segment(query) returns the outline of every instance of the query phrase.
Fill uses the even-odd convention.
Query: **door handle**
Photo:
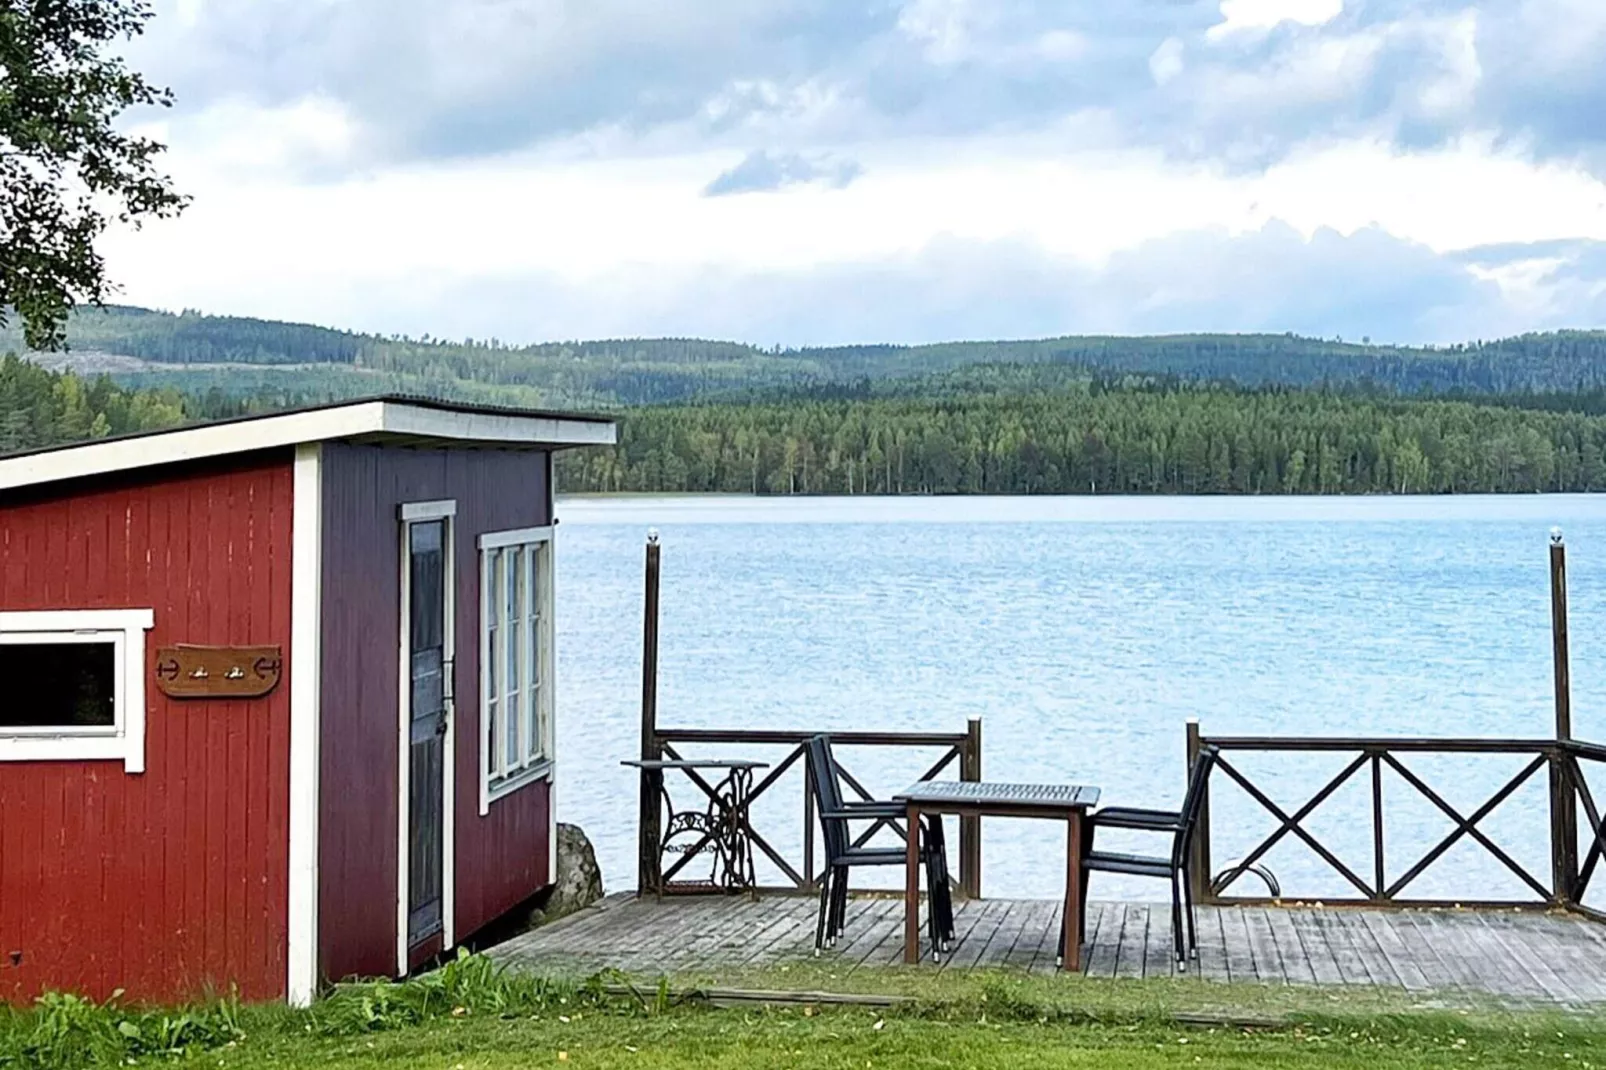
[[[447,735],[449,728],[449,719],[446,713],[442,712],[438,717],[435,727],[435,735],[438,737],[443,737]]]

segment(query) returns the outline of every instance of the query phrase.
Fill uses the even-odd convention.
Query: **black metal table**
[[[905,962],[912,964],[920,960],[919,925],[920,852],[919,843],[920,816],[925,813],[1057,819],[1067,822],[1067,859],[1062,968],[1071,971],[1080,971],[1082,878],[1080,863],[1083,821],[1088,810],[1097,804],[1100,793],[1097,787],[1061,784],[1023,784],[984,782],[920,781],[893,798],[905,805],[908,824],[905,899]]]
[[[769,763],[742,759],[635,759],[620,763],[639,769],[648,786],[648,796],[661,798],[667,817],[661,833],[659,854],[644,885],[658,895],[689,892],[750,892],[756,887],[748,807],[753,770],[767,768]],[[702,810],[676,810],[664,782],[664,771],[683,770],[708,799]],[[673,879],[697,857],[706,853],[712,856],[709,879],[698,881]],[[724,776],[713,784],[699,775],[703,772],[720,772]],[[666,871],[663,864],[665,856],[680,856]]]

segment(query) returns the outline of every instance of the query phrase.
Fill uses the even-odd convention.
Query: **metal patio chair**
[[[1082,843],[1082,934],[1086,935],[1087,873],[1103,872],[1168,879],[1171,885],[1173,946],[1176,959],[1181,965],[1197,954],[1196,909],[1192,896],[1190,848],[1202,810],[1208,779],[1219,751],[1215,746],[1203,747],[1191,767],[1181,810],[1173,811],[1116,807],[1103,808],[1090,814]],[[1117,828],[1170,834],[1173,846],[1168,857],[1101,851],[1093,849],[1098,828]],[[1059,946],[1064,947],[1063,918]]]
[[[840,771],[832,754],[828,735],[817,735],[808,741],[808,770],[825,844],[827,864],[816,927],[816,954],[844,932],[850,870],[857,866],[905,866],[907,847],[887,848],[854,846],[851,822],[899,818],[905,815],[905,807],[890,801],[844,801],[840,785]],[[928,931],[935,959],[951,943],[954,933],[951,898],[941,822],[939,818],[928,825],[919,850],[929,886]],[[919,834],[917,830],[906,830],[906,834]]]

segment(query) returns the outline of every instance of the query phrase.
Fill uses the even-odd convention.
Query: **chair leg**
[[[952,892],[946,867],[941,867],[939,875],[938,886],[940,890],[940,903],[939,928],[944,950],[951,950],[956,935],[952,901]]]
[[[1182,924],[1182,912],[1181,895],[1179,887],[1178,874],[1174,872],[1171,879],[1172,912],[1171,917],[1174,956],[1180,968],[1186,969],[1187,956],[1184,947],[1184,938]]]
[[[946,852],[944,825],[941,816],[933,814],[929,819],[929,842],[935,875],[928,878],[933,889],[941,888],[941,900],[940,927],[945,945],[950,946],[955,938],[951,888]],[[932,868],[928,868],[928,873],[932,872]]]
[[[954,938],[954,928],[952,900],[947,871],[940,854],[931,849],[924,857],[924,867],[926,872],[932,929],[936,943],[947,951]]]
[[[850,870],[844,869],[842,875],[840,886],[837,893],[837,899],[834,928],[832,935],[832,943],[845,932],[846,911],[849,897],[849,880]]]
[[[1085,944],[1087,940],[1087,935],[1089,931],[1087,918],[1088,910],[1090,875],[1085,869],[1082,873],[1081,885],[1080,916],[1080,928],[1081,940]]]
[[[1196,909],[1193,900],[1191,885],[1188,871],[1184,868],[1180,874],[1183,891],[1189,955],[1193,958],[1198,958],[1198,947],[1196,937]]]
[[[828,903],[826,926],[826,947],[834,947],[838,933],[838,903],[847,881],[848,874],[846,868],[837,871],[832,887]]]
[[[828,867],[821,884],[820,897],[816,928],[815,955],[819,955],[824,947],[827,922],[828,915],[832,898],[832,885],[836,875],[835,867]]]

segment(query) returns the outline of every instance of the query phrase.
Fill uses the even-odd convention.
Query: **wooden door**
[[[451,662],[447,655],[447,519],[435,519],[408,524],[408,590],[406,594],[410,659],[408,797],[408,948],[416,947],[442,932],[443,906],[445,760]]]

